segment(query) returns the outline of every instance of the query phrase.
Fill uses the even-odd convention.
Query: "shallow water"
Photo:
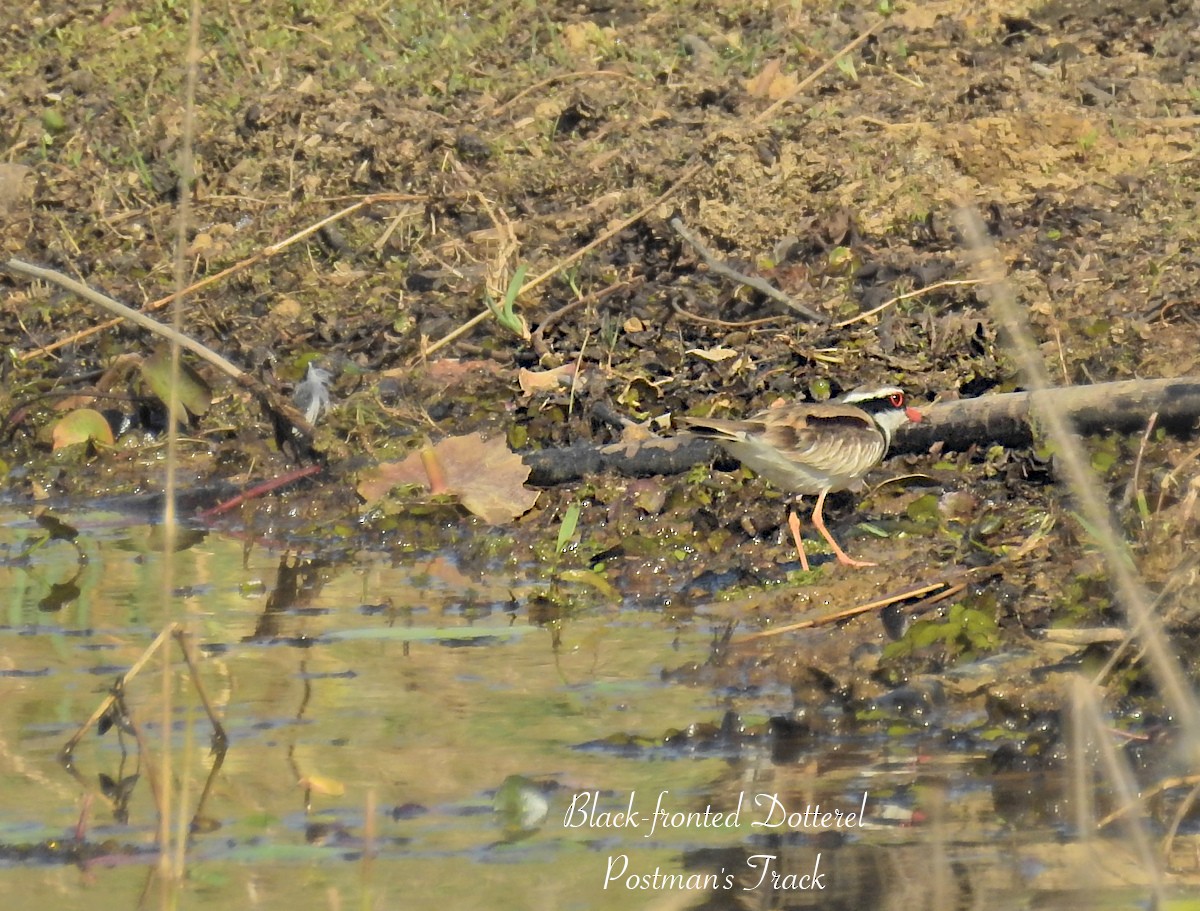
[[[738,907],[824,907],[834,899],[866,908],[1018,907],[1052,868],[1043,834],[1017,831],[997,813],[993,792],[969,760],[916,738],[889,743],[832,741],[789,757],[738,740],[738,732],[791,704],[787,692],[723,692],[667,671],[705,663],[726,620],[702,608],[682,619],[628,603],[609,603],[539,626],[527,606],[536,581],[464,569],[445,553],[394,558],[365,552],[337,562],[244,544],[235,535],[212,533],[175,555],[168,598],[155,530],[111,515],[70,516],[81,531],[75,542],[53,541],[20,558],[41,530],[22,514],[0,518],[0,571],[5,601],[0,640],[0,871],[9,907],[127,908],[157,901],[152,855],[156,812],[149,780],[161,765],[162,695],[158,660],[128,685],[129,732],[87,730],[74,753],[73,776],[58,760],[59,749],[168,621],[186,616],[199,646],[201,681],[228,734],[229,747],[191,845],[181,907],[372,907],[515,908]],[[172,715],[173,778],[188,781],[192,808],[212,762],[208,723],[197,709],[173,643],[177,703]],[[58,863],[51,847],[70,844],[83,812],[87,863]],[[1087,907],[1072,890],[1053,907]],[[139,762],[135,728],[148,746]],[[964,888],[987,903],[961,902]]]

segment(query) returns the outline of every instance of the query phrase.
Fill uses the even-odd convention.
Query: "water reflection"
[[[151,778],[162,762],[162,689],[157,660],[117,692],[103,725],[88,725],[65,770],[58,751],[170,622],[184,622],[195,638],[199,680],[229,739],[224,766],[215,762],[211,732],[174,646],[173,774],[190,776],[189,806],[204,802],[193,823],[187,904],[227,908],[252,893],[270,907],[311,900],[315,884],[342,903],[364,899],[458,907],[989,907],[1014,907],[1066,865],[1052,830],[1013,831],[998,814],[978,759],[929,732],[891,738],[798,710],[796,691],[718,673],[734,625],[718,608],[698,606],[674,613],[643,598],[572,613],[540,600],[537,580],[463,566],[450,555],[299,555],[246,545],[232,536],[208,533],[174,555],[175,596],[162,603],[163,560],[151,529],[108,515],[75,517],[76,537],[29,548],[47,529],[18,516],[0,526],[0,567],[7,599],[2,651],[0,862],[22,895],[37,896],[52,884],[69,906],[130,907],[142,900],[157,821]],[[754,826],[757,795],[773,795],[790,806],[865,813],[855,827]],[[587,824],[574,826],[568,810],[581,794],[593,795]],[[79,593],[49,605],[46,595],[67,578]],[[701,822],[740,808],[744,814],[732,828]],[[674,813],[654,822],[659,804]]]

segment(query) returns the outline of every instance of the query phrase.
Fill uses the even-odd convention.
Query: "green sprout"
[[[567,508],[563,516],[559,529],[556,546],[556,551],[559,555],[566,549],[577,528],[581,508],[579,502],[573,502]]]
[[[489,309],[498,322],[505,328],[524,339],[531,338],[528,326],[522,317],[514,312],[514,304],[522,288],[523,280],[527,266],[521,265],[515,271],[508,285],[504,298],[498,306],[489,293],[485,295],[485,301]]]

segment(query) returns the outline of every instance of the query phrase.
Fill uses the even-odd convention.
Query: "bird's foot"
[[[813,514],[814,525],[830,546],[840,564],[850,567],[859,568],[876,566],[876,563],[857,560],[847,555],[827,529],[823,519],[822,510],[825,494],[824,491],[819,498]]]
[[[850,557],[838,548],[836,555],[838,562],[846,566],[859,568],[876,566],[879,564],[872,562],[858,560]]]
[[[793,538],[801,564],[803,571],[808,572],[810,569],[809,565],[800,534],[800,523],[797,515],[794,511],[789,514],[788,522],[788,526]]]

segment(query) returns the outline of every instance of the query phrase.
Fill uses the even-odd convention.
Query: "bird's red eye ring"
[[[898,409],[903,407],[904,405],[905,398],[903,393],[894,393],[889,396],[888,402],[894,407]]]

